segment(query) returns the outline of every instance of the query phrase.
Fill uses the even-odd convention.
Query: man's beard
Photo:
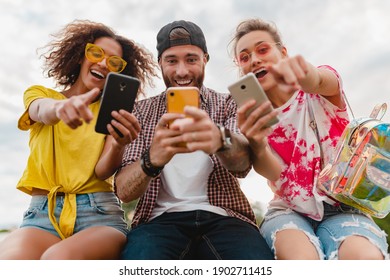
[[[203,85],[204,78],[205,72],[205,67],[203,67],[202,72],[199,76],[195,77],[195,78],[189,86],[193,86],[199,88],[200,90]],[[161,69],[162,71],[162,76],[165,84],[167,88],[170,87],[176,87],[180,86],[173,81],[168,78],[164,73],[163,69]]]

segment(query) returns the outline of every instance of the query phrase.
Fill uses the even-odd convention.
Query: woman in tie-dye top
[[[242,74],[253,72],[264,89],[270,101],[260,106],[247,117],[245,112],[254,106],[254,102],[249,101],[238,109],[238,123],[242,132],[249,140],[255,159],[260,158],[259,147],[269,146],[279,157],[282,167],[282,173],[278,181],[268,182],[274,194],[260,229],[274,253],[277,259],[381,259],[388,258],[387,250],[386,235],[371,219],[352,208],[332,200],[315,188],[322,161],[327,162],[348,120],[340,76],[334,69],[328,66],[314,67],[301,56],[288,56],[286,47],[282,43],[279,33],[274,25],[259,19],[250,19],[240,23],[232,40],[234,58]],[[272,105],[279,113],[279,123],[270,128],[264,126],[271,116],[259,117]],[[319,139],[312,124],[317,123]],[[321,154],[320,144],[323,152],[323,159]]]

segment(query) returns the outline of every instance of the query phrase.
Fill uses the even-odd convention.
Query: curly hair
[[[55,39],[43,47],[48,50],[42,54],[45,60],[43,70],[47,73],[47,77],[56,79],[57,86],[61,86],[66,89],[73,85],[79,76],[81,67],[80,62],[84,56],[84,51],[86,43],[92,43],[97,39],[103,37],[108,37],[114,39],[121,45],[123,54],[122,58],[128,62],[127,67],[120,73],[132,76],[140,80],[139,94],[145,95],[145,86],[147,84],[154,88],[153,77],[158,77],[156,72],[157,64],[154,59],[152,53],[140,46],[132,40],[116,34],[114,30],[104,24],[94,22],[87,20],[75,20],[67,25],[57,33],[52,35]]]

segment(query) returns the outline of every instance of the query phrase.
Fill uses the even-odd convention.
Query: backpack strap
[[[373,109],[370,115],[369,114],[369,118],[381,120],[386,112],[387,110],[387,104],[385,103],[381,103],[383,104],[377,104]],[[346,103],[351,113],[353,121],[355,119],[356,119],[353,113],[352,109],[344,92],[342,92],[342,96]]]
[[[321,144],[319,133],[316,121],[315,120],[313,109],[311,105],[311,102],[309,102],[308,107],[310,119],[310,126],[313,130],[315,133],[319,144],[320,152],[321,164],[321,168],[325,167],[324,166],[324,157],[323,150]],[[346,103],[352,115],[353,119],[355,119],[352,109],[348,101],[344,92],[343,90],[341,93],[341,95],[342,97]]]
[[[316,135],[318,141],[320,152],[320,162],[321,166],[319,167],[323,168],[324,166],[324,157],[321,143],[318,129],[317,124],[315,120],[314,114],[311,102],[309,102],[308,105],[309,114],[310,118],[310,127],[312,128]]]
[[[381,103],[383,104],[377,104],[372,111],[369,117],[375,119],[381,120],[383,117],[387,109],[387,104],[385,103]]]
[[[344,100],[346,103],[352,116],[352,119],[356,119],[355,118],[353,111],[347,98],[344,92],[343,90],[341,95]]]

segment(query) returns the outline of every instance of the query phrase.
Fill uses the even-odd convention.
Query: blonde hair
[[[258,18],[251,18],[253,19],[248,19],[241,22],[237,26],[234,34],[232,39],[230,40],[229,45],[232,45],[230,53],[234,58],[236,55],[236,47],[239,40],[244,36],[249,33],[253,31],[264,31],[269,33],[275,42],[275,43],[279,43],[278,45],[280,48],[283,47],[283,42],[282,44],[281,36],[275,24]]]

